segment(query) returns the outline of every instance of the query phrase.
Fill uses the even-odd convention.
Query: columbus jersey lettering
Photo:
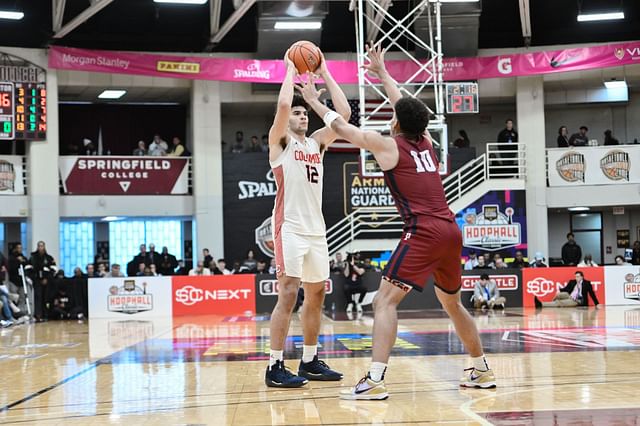
[[[273,233],[279,232],[282,226],[286,225],[288,230],[302,235],[325,236],[326,228],[322,212],[323,160],[319,145],[313,138],[305,138],[303,142],[290,137],[289,142],[277,159],[270,162],[276,181],[277,190],[273,216]]]

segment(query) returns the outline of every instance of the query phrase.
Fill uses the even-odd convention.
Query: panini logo
[[[576,152],[571,152],[564,155],[558,160],[556,162],[556,170],[562,179],[568,182],[585,182],[585,164],[584,155]]]
[[[196,74],[200,72],[200,63],[179,62],[161,61],[157,61],[157,71],[164,72],[169,72],[189,74]]]
[[[628,153],[620,150],[611,150],[600,161],[600,167],[605,176],[609,179],[615,181],[619,181],[623,180],[628,182],[629,178],[630,162]]]
[[[624,291],[624,295],[625,299],[629,299],[633,300],[640,301],[640,273],[634,275],[633,273],[625,274],[625,282],[623,287]]]

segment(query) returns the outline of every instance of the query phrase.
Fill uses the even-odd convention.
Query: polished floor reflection
[[[312,383],[302,390],[272,390],[263,385],[265,360],[269,350],[268,317],[191,317],[173,321],[169,319],[51,323],[21,326],[0,330],[0,424],[103,424],[160,425],[197,424],[215,425],[326,424],[494,424],[503,425],[558,424],[640,424],[640,393],[636,389],[640,376],[635,367],[640,359],[640,310],[632,307],[608,307],[600,310],[586,309],[509,310],[475,315],[500,386],[495,390],[459,390],[457,381],[468,360],[448,321],[441,311],[409,312],[401,314],[400,331],[387,376],[391,397],[385,402],[340,401],[337,397],[340,389],[356,382],[368,367],[371,344],[371,315],[351,319],[338,313],[324,319],[319,353],[335,368],[346,373],[343,383]],[[302,345],[300,322],[295,318],[287,345],[288,366],[296,368]]]

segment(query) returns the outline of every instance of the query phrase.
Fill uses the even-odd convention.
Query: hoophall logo
[[[633,273],[625,274],[624,293],[624,298],[629,299],[640,301],[640,273],[634,275]]]
[[[497,65],[498,71],[502,74],[507,75],[512,73],[512,67],[511,58],[501,58],[500,60],[499,58]]]

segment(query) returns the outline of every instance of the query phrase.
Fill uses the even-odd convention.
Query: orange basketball
[[[321,63],[321,57],[319,48],[313,43],[309,41],[298,41],[291,46],[289,50],[289,58],[294,64],[299,74],[303,74],[307,72],[315,72]]]

